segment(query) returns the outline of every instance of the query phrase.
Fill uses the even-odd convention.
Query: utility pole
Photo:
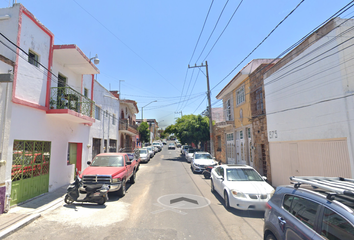
[[[188,65],[188,68],[195,68],[206,67],[206,71],[207,85],[207,95],[208,99],[209,113],[208,115],[209,119],[210,139],[210,148],[211,154],[214,158],[215,157],[214,152],[213,135],[212,117],[211,108],[210,90],[209,82],[208,67],[207,61],[206,61],[204,66],[203,63],[199,66],[196,65],[191,67],[192,66]]]

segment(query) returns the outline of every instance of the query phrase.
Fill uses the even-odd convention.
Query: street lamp
[[[95,65],[99,64],[100,61],[97,54],[96,55],[96,56],[92,58],[90,58],[90,63],[92,59],[93,61],[94,59],[94,63]]]
[[[143,108],[154,102],[158,102],[157,101],[158,100],[153,101],[142,107],[142,123],[144,121],[143,118]]]

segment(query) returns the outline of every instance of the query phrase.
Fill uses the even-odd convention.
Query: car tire
[[[132,184],[134,184],[136,181],[136,171],[134,170],[133,174],[130,178],[129,182]]]
[[[224,204],[226,209],[229,209],[230,207],[229,201],[229,197],[226,191],[224,193]]]
[[[211,193],[212,191],[214,194],[215,190],[214,184],[212,179],[211,181]]]
[[[120,189],[116,192],[118,192],[118,196],[120,197],[124,197],[126,193],[126,180],[124,180],[126,179],[122,180],[122,184]]]
[[[277,240],[275,236],[271,233],[267,234],[267,235],[265,239],[266,240]]]

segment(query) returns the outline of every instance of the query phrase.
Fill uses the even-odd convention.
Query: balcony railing
[[[81,94],[75,90],[69,87],[52,87],[51,89],[50,108],[53,109],[68,109],[73,110],[76,112],[92,118],[94,115],[95,106],[95,102]]]
[[[120,130],[128,130],[129,126],[130,127],[134,129],[137,130],[138,126],[139,125],[134,124],[130,124],[128,120],[129,119],[120,119],[119,122],[120,126],[119,127]]]

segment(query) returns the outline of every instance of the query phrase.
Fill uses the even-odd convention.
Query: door
[[[227,163],[230,164],[235,164],[235,148],[234,139],[234,135],[233,133],[229,133],[227,134],[226,135],[226,145],[227,143],[226,150],[226,155]]]
[[[12,185],[11,186],[11,205],[19,203],[32,198],[48,191],[49,185],[49,174],[51,146],[51,142],[22,140],[15,140],[13,147],[13,154],[11,174]]]
[[[220,177],[224,177],[224,168],[220,166],[221,167],[217,167],[215,171],[216,173],[216,178],[213,180],[215,180],[214,187],[216,191],[221,195],[219,196],[223,196],[223,190],[222,185],[223,179],[219,178]]]
[[[67,160],[68,165],[74,165],[74,177],[75,179],[77,172],[78,174],[78,170],[76,165],[77,161],[77,144],[75,143],[69,143],[68,146],[68,162]]]
[[[237,164],[246,164],[245,148],[244,131],[242,130],[237,132],[237,138],[236,143],[237,147],[236,149],[237,159]]]
[[[248,160],[247,164],[253,167],[254,167],[253,156],[253,150],[252,146],[253,146],[251,134],[251,129],[249,128],[247,128],[248,142],[247,148],[248,156],[247,155]]]

